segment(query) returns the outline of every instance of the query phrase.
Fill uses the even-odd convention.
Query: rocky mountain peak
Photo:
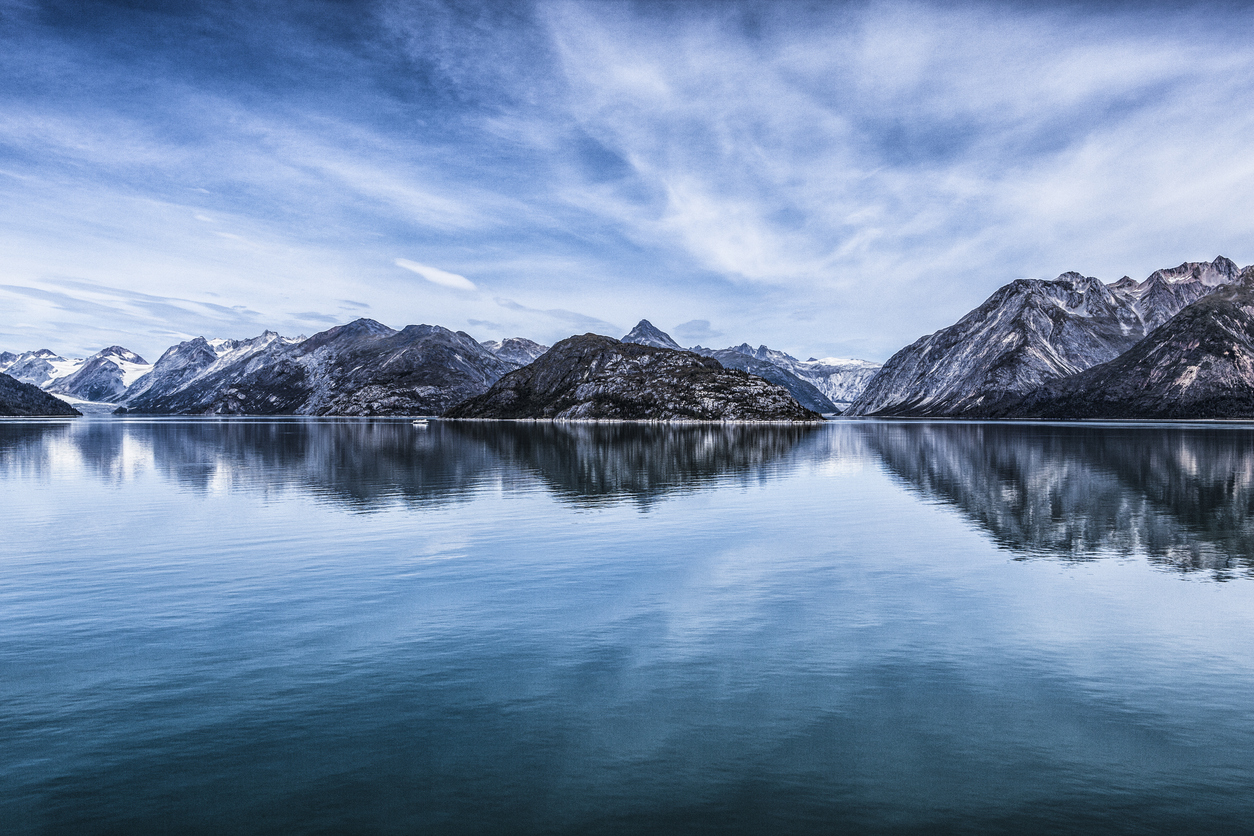
[[[678,350],[682,350],[681,346],[667,334],[654,326],[647,319],[642,319],[629,333],[622,338],[622,342]]]
[[[521,337],[513,337],[500,341],[485,341],[480,344],[501,359],[524,366],[530,363],[549,350],[549,347]]]
[[[102,350],[88,360],[99,358],[104,358],[121,360],[130,363],[134,363],[144,365],[148,365],[147,361],[142,357],[136,353],[121,346],[113,345]]]

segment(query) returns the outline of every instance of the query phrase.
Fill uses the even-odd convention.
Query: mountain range
[[[169,348],[154,364],[118,345],[83,359],[67,359],[47,350],[0,354],[0,370],[16,383],[32,385],[84,410],[114,409],[148,414],[491,415],[590,417],[684,417],[758,414],[748,401],[760,397],[769,413],[780,389],[802,413],[897,417],[1026,418],[1254,418],[1254,270],[1222,257],[1155,271],[1139,282],[1126,276],[1110,284],[1072,271],[1050,280],[1016,278],[956,322],[901,349],[882,366],[862,360],[798,358],[762,345],[687,349],[645,319],[619,341],[588,334],[550,348],[522,337],[479,343],[468,334],[433,325],[411,325],[399,331],[365,318],[312,335],[288,338],[271,331],[247,340],[195,338]],[[30,392],[5,385],[10,409],[31,409]],[[579,378],[576,392],[557,384]]]
[[[0,355],[0,370],[39,387],[84,410],[144,414],[440,415],[462,401],[485,392],[505,374],[543,358],[549,347],[521,337],[478,343],[468,334],[430,325],[409,326],[398,331],[366,318],[307,337],[284,337],[272,331],[244,340],[194,338],[170,347],[153,365],[124,347],[112,346],[86,359],[66,359],[49,350]],[[804,411],[834,413],[838,408],[814,384],[784,367],[810,368],[789,355],[760,347],[772,360],[759,359],[748,346],[714,352],[698,347],[690,352],[644,320],[623,340],[689,356],[717,354],[718,368],[745,371],[787,390]],[[656,405],[679,396],[673,387]],[[860,373],[875,364],[853,361]],[[814,378],[829,386],[831,381],[820,375]],[[713,390],[703,383],[704,398]]]

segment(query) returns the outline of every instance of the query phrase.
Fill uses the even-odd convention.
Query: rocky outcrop
[[[742,371],[725,369],[717,361],[688,352],[624,342],[591,333],[561,341],[534,363],[505,375],[485,393],[448,410],[447,418],[688,421],[815,421],[821,417],[799,405],[785,389]]]
[[[1190,305],[1116,359],[1052,383],[990,411],[995,416],[1057,418],[1254,418],[1254,285],[1243,282],[1218,289]],[[1245,273],[1254,283],[1254,268]]]
[[[1209,263],[1187,263],[1173,269],[1157,271],[1140,284],[1125,278],[1111,285],[1070,272],[1052,281],[1019,279],[1001,288],[984,303],[954,325],[922,338],[893,356],[846,412],[853,415],[939,416],[983,417],[1005,402],[1028,394],[1049,383],[1114,359],[1187,304],[1234,280],[1237,270],[1230,260],[1220,257]]]
[[[82,414],[63,401],[45,392],[37,386],[20,381],[7,374],[0,373],[0,416],[11,417],[46,417],[77,416]]]

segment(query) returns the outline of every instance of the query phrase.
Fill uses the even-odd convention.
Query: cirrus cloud
[[[415,273],[431,283],[459,290],[473,291],[477,290],[476,285],[468,279],[463,276],[403,258],[397,258],[394,263],[398,266]]]

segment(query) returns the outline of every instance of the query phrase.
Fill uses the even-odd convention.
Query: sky
[[[166,347],[194,336],[243,338],[261,333],[310,334],[364,315],[389,325],[439,324],[484,340],[521,335],[545,343],[587,331],[620,336],[645,317],[686,345],[766,344],[799,356],[883,359],[919,337],[951,324],[1008,280],[1077,271],[1109,281],[1222,254],[1245,266],[1254,260],[1254,8],[1246,5],[840,2],[335,2],[0,1],[0,350],[49,349],[76,357],[119,343],[154,361]]]

